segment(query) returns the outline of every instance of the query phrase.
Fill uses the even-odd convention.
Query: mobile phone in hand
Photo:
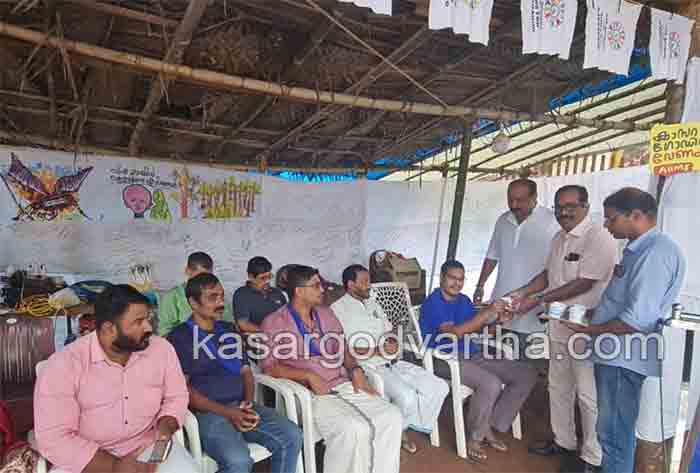
[[[163,463],[167,458],[170,452],[172,445],[172,440],[157,440],[152,446],[148,448],[139,456],[138,461],[144,463]]]

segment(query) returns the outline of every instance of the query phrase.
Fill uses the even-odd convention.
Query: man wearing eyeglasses
[[[233,305],[236,321],[241,331],[246,334],[260,333],[260,327],[265,317],[274,312],[285,304],[286,300],[282,291],[270,284],[273,277],[271,261],[263,257],[257,256],[249,260],[247,267],[248,280],[245,285],[236,290],[233,297]]]
[[[322,306],[323,286],[317,270],[308,266],[296,265],[289,270],[287,291],[291,303],[266,317],[261,326],[267,348],[262,367],[266,374],[300,383],[312,392],[313,423],[325,441],[324,471],[336,473],[399,473],[402,424],[402,414],[398,408],[381,398],[369,384],[365,373],[347,346],[342,325],[330,308]]]
[[[612,275],[617,257],[617,246],[614,239],[602,225],[593,223],[589,215],[588,193],[585,187],[567,184],[555,193],[555,215],[562,229],[554,238],[545,269],[525,286],[510,294],[519,313],[526,313],[541,303],[561,302],[569,305],[580,304],[591,310],[596,307]],[[549,324],[550,354],[548,387],[550,403],[550,418],[554,439],[542,446],[529,448],[530,453],[547,456],[562,455],[562,471],[593,471],[601,464],[601,449],[597,439],[596,424],[598,411],[593,361],[573,357],[570,349],[580,353],[585,347],[585,342],[568,343],[573,331],[560,322],[552,320]],[[582,463],[577,460],[577,440],[574,414],[575,404],[577,397],[581,414],[583,441],[580,456]]]
[[[636,436],[635,429],[639,414],[642,387],[647,377],[660,377],[664,352],[663,341],[659,323],[670,315],[672,304],[678,301],[686,270],[686,262],[681,250],[671,238],[656,229],[658,205],[652,195],[637,188],[624,188],[604,200],[605,225],[615,239],[629,239],[620,263],[615,267],[613,276],[592,316],[590,326],[568,324],[572,330],[594,337],[593,357],[599,409],[597,431],[602,450],[601,473],[632,473],[635,469]]]

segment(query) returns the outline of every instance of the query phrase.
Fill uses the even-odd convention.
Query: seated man
[[[164,337],[175,327],[184,322],[190,317],[191,310],[185,294],[185,282],[172,289],[162,296],[159,301],[158,316],[158,333]],[[188,280],[202,273],[213,273],[213,260],[209,255],[203,252],[196,252],[189,255],[185,272]],[[233,316],[230,306],[226,305],[223,317],[224,320],[233,321]]]
[[[392,326],[381,307],[375,300],[370,298],[370,280],[369,271],[361,265],[351,265],[343,271],[342,278],[346,294],[330,306],[341,323],[349,345],[357,353],[362,355],[359,362],[363,368],[375,370],[383,379],[385,392],[390,401],[398,406],[404,417],[403,430],[409,428],[426,433],[431,432],[438,417],[444,400],[450,388],[445,381],[421,367],[405,361],[398,361],[384,355],[394,355],[399,348],[395,340],[389,338]],[[411,453],[416,451],[415,443],[409,441],[404,432],[403,448]]]
[[[219,473],[238,473],[251,472],[253,461],[249,454],[248,443],[257,443],[264,446],[272,453],[271,464],[273,473],[291,473],[295,471],[302,442],[301,431],[294,423],[278,415],[274,409],[253,405],[254,377],[242,348],[242,342],[232,323],[220,321],[224,308],[224,291],[216,276],[205,272],[189,280],[186,287],[186,294],[192,308],[192,317],[171,331],[168,338],[175,347],[188,382],[190,393],[190,404],[198,419],[202,447],[219,465]]]
[[[420,327],[428,347],[444,352],[458,350],[461,369],[461,383],[473,389],[467,419],[468,432],[467,451],[468,457],[474,461],[483,462],[488,458],[482,448],[484,444],[500,451],[507,451],[507,446],[497,438],[493,430],[503,432],[507,431],[536,383],[536,372],[526,363],[502,359],[487,359],[472,341],[464,339],[465,335],[479,332],[486,326],[497,321],[508,321],[512,316],[505,312],[505,304],[500,301],[477,313],[469,298],[461,293],[464,283],[464,266],[456,260],[448,260],[441,266],[440,286],[424,302],[421,309]],[[443,377],[450,377],[445,363],[436,362],[436,373]]]
[[[180,427],[187,411],[188,395],[186,383],[175,351],[167,341],[152,334],[149,300],[129,285],[117,285],[105,290],[96,301],[96,330],[51,356],[38,377],[34,397],[35,434],[39,452],[62,473],[154,473],[194,473],[200,469],[178,441],[173,441],[171,451],[165,462],[159,465],[136,460],[157,440],[169,440]]]
[[[346,347],[341,324],[330,309],[320,306],[323,290],[318,271],[307,266],[295,266],[288,272],[288,293],[291,303],[265,318],[262,324],[268,350],[262,365],[265,372],[275,377],[288,379],[301,383],[312,391],[313,414],[315,425],[326,442],[324,469],[336,473],[399,473],[402,417],[398,408],[380,398],[370,386],[362,369]]]
[[[259,333],[261,324],[265,317],[286,304],[285,296],[281,290],[270,285],[272,278],[272,264],[266,258],[257,256],[249,260],[247,268],[248,280],[245,285],[237,289],[233,296],[233,304],[236,321],[241,331],[246,334]]]

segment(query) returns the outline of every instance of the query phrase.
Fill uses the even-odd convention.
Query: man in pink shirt
[[[168,442],[182,424],[187,408],[189,398],[185,380],[175,351],[167,341],[152,334],[149,300],[129,285],[118,285],[107,289],[99,296],[95,307],[97,329],[49,358],[38,377],[34,397],[35,434],[39,452],[62,473],[196,473],[198,469],[194,461],[177,441],[173,441],[169,456],[163,463],[145,463],[146,449],[159,440]]]
[[[577,304],[593,310],[599,303],[602,295],[612,275],[617,259],[617,245],[611,234],[600,224],[593,223],[589,215],[588,191],[583,186],[569,185],[561,188],[555,193],[555,215],[562,228],[554,237],[545,269],[528,284],[512,294],[520,312],[526,312],[541,303],[561,302],[569,306]],[[598,412],[596,386],[592,360],[578,356],[585,348],[585,341],[570,338],[575,333],[559,321],[549,321],[550,356],[548,389],[550,401],[551,423],[554,439],[542,446],[530,448],[531,453],[548,456],[563,455],[563,471],[595,471],[601,463],[602,454],[596,431]],[[574,409],[577,398],[581,414],[583,438],[580,454],[581,461],[576,461],[578,442],[575,425]]]
[[[261,326],[267,345],[267,355],[262,364],[264,371],[274,377],[290,379],[306,386],[312,393],[314,425],[305,427],[318,429],[326,444],[323,471],[337,473],[398,473],[403,419],[399,408],[382,399],[370,386],[363,371],[348,349],[341,324],[330,308],[321,307],[323,288],[317,269],[299,265],[289,269],[287,291],[291,302],[265,318]]]

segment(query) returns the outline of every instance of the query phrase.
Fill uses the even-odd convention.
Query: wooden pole
[[[460,117],[475,116],[498,121],[530,121],[584,126],[599,129],[612,129],[629,131],[650,129],[651,124],[637,124],[627,121],[608,121],[569,116],[557,116],[506,111],[460,106],[443,106],[414,102],[373,98],[298,87],[290,87],[277,83],[173,64],[139,55],[112,50],[77,41],[67,40],[0,21],[0,34],[26,42],[58,48],[81,55],[157,74],[163,74],[171,79],[228,90],[240,90],[276,96],[295,101],[331,104],[362,108],[447,117]]]
[[[447,256],[448,260],[455,259],[457,251],[462,213],[466,188],[467,177],[469,166],[469,162],[471,151],[471,145],[473,134],[473,120],[464,120],[463,135],[461,153],[455,193],[448,245]]]

